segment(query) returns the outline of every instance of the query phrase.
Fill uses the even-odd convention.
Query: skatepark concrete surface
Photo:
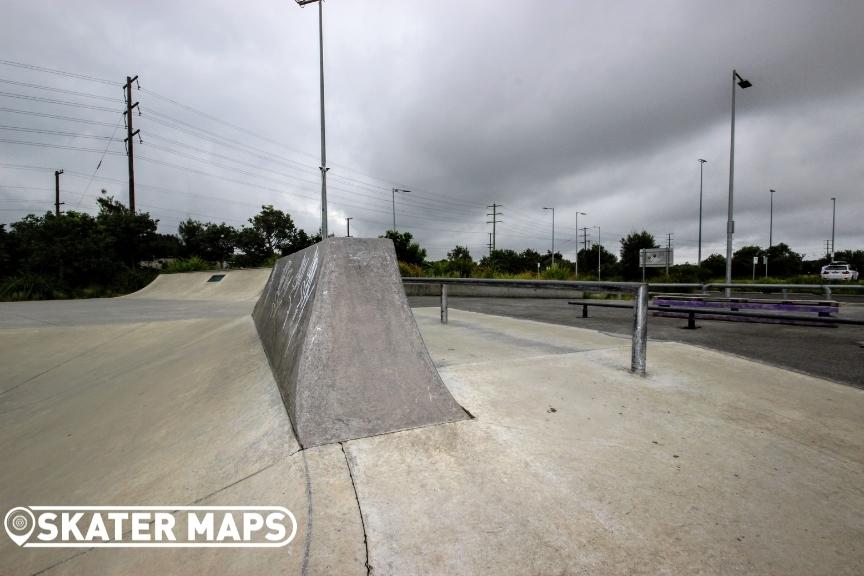
[[[270,271],[229,271],[218,287],[200,285],[210,274],[166,276],[135,296],[97,301],[3,303],[0,312],[0,512],[18,505],[283,505],[295,514],[300,529],[289,546],[270,549],[22,549],[0,536],[0,574],[860,574],[864,565],[864,429],[864,391],[713,351],[672,342],[648,342],[648,377],[629,374],[630,340],[590,330],[449,309],[449,325],[440,325],[436,307],[412,311],[444,384],[474,418],[300,449],[250,314]]]

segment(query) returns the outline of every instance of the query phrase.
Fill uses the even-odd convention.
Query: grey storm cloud
[[[324,9],[330,229],[342,235],[345,217],[352,216],[352,232],[375,237],[391,226],[391,187],[411,189],[397,199],[398,228],[411,231],[435,258],[461,243],[477,258],[485,253],[490,227],[486,204],[503,204],[498,247],[549,249],[552,216],[541,207],[556,206],[556,248],[573,257],[576,210],[586,212],[579,225],[600,227],[604,246],[617,252],[617,239],[630,231],[648,229],[660,239],[672,232],[679,260],[696,260],[699,158],[705,158],[703,254],[724,251],[728,179],[731,72],[736,67],[754,86],[737,94],[735,245],[767,244],[769,189],[775,189],[774,239],[813,257],[831,234],[831,197],[838,198],[837,249],[864,247],[861,149],[864,138],[864,4],[853,1],[611,2],[563,1],[326,1]],[[241,224],[264,202],[284,208],[308,231],[318,228],[319,158],[317,8],[285,0],[270,3],[198,2],[54,2],[10,4],[4,11],[1,59],[116,81],[116,86],[0,64],[0,78],[116,97],[116,114],[0,96],[0,107],[92,119],[113,125],[121,118],[120,86],[128,75],[139,75],[143,90],[133,94],[141,102],[142,158],[136,166],[139,205],[160,219],[162,231],[170,232],[185,217]],[[93,138],[0,131],[3,140],[30,140],[110,152],[94,174],[100,153],[0,142],[0,222],[49,208],[53,173],[19,166],[63,167],[68,207],[92,210],[100,188],[126,199],[123,127],[106,147],[112,128],[0,111],[0,125],[90,134]],[[96,103],[92,100],[6,84],[1,91]]]

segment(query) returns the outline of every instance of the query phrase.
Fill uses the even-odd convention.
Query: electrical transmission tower
[[[485,222],[488,224],[491,223],[493,227],[491,235],[490,250],[493,251],[496,249],[496,224],[502,222],[496,218],[502,214],[496,210],[502,206],[495,203],[486,207],[492,209],[492,213],[487,213],[487,216],[491,216],[493,220]]]
[[[125,117],[127,130],[127,137],[125,140],[127,147],[128,166],[129,188],[129,211],[135,214],[134,170],[133,141],[134,136],[139,135],[140,130],[133,130],[133,125],[132,110],[138,106],[138,102],[132,103],[132,83],[137,82],[138,76],[133,77],[127,76],[127,80],[124,86],[126,105]]]
[[[589,228],[587,227],[586,227],[581,228],[581,229],[583,237],[583,250],[588,251],[589,236],[588,232]]]

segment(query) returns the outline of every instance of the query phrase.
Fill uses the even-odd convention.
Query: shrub
[[[37,274],[27,273],[23,273],[4,279],[0,284],[0,300],[6,301],[29,300],[44,300],[54,298],[54,291],[50,281],[45,277]]]
[[[420,277],[424,276],[423,269],[419,266],[414,264],[410,264],[405,262],[399,261],[398,265],[401,277]]]
[[[192,256],[187,259],[180,259],[170,262],[163,271],[166,274],[177,273],[212,270],[214,267],[210,264],[197,256]]]
[[[565,267],[556,265],[548,268],[540,274],[540,278],[546,280],[570,280],[572,276],[572,273],[570,269]]]

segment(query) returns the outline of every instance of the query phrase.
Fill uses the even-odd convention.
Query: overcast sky
[[[728,189],[732,68],[754,84],[737,92],[735,187],[736,246],[769,244],[769,189],[775,189],[773,239],[811,257],[824,253],[832,222],[832,196],[837,198],[836,249],[864,249],[864,1],[675,1],[328,0],[324,6],[325,66],[330,231],[343,236],[350,216],[352,235],[378,236],[391,226],[391,187],[413,191],[397,197],[397,228],[412,232],[435,259],[457,244],[467,245],[476,260],[488,252],[487,204],[503,204],[497,238],[498,248],[549,250],[553,215],[542,207],[555,207],[556,249],[573,258],[576,210],[588,213],[579,220],[616,254],[623,234],[646,229],[663,243],[671,232],[678,262],[695,261],[698,234],[699,158],[704,158],[703,254],[724,253]],[[54,169],[65,169],[60,185],[66,209],[94,211],[102,187],[127,202],[122,90],[126,75],[139,75],[141,90],[132,90],[143,115],[133,118],[144,142],[136,147],[136,204],[160,220],[160,231],[172,233],[185,217],[242,225],[265,202],[287,211],[310,233],[320,226],[320,171],[317,5],[300,8],[291,0],[256,2],[183,1],[114,2],[6,2],[0,33],[0,223],[53,208]],[[83,75],[89,79],[20,67],[14,63]],[[31,97],[88,105],[58,104]]]

